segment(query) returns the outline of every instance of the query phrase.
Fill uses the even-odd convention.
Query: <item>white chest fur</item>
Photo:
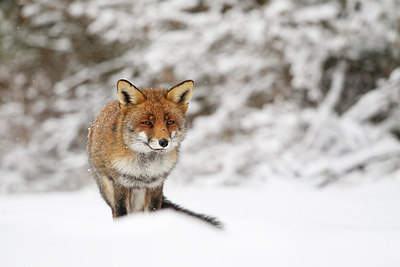
[[[122,184],[128,187],[147,188],[160,186],[172,170],[176,163],[176,161],[171,159],[167,153],[155,153],[139,154],[135,157],[129,158],[118,158],[113,161],[112,166],[120,175],[118,181]]]

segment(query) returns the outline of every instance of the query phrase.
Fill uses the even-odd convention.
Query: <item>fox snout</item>
[[[147,136],[146,132],[139,132],[134,140],[131,145],[129,145],[132,149],[138,152],[142,153],[146,153],[154,151],[169,151],[177,146],[178,143],[172,138],[173,136],[169,137],[165,136],[155,137]]]
[[[170,143],[170,141],[164,138],[163,138],[160,140],[156,138],[152,138],[148,144],[150,147],[151,148],[155,150],[160,150],[167,149]]]

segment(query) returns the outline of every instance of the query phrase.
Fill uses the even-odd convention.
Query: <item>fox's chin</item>
[[[169,149],[167,148],[159,149],[153,148],[148,145],[148,146],[152,152],[161,153],[169,151]]]
[[[136,143],[130,146],[130,147],[134,152],[142,154],[157,153],[164,153],[169,151],[171,149],[167,148],[160,149],[154,148],[152,148],[149,144],[145,143]]]

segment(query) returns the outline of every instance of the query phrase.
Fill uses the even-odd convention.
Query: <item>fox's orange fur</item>
[[[120,80],[117,85],[118,101],[111,102],[102,109],[95,119],[90,128],[88,146],[89,164],[102,196],[111,208],[113,217],[118,217],[126,214],[144,211],[151,211],[163,208],[172,208],[207,221],[215,225],[220,224],[214,218],[191,212],[180,207],[166,200],[163,194],[163,183],[174,167],[177,161],[180,143],[183,139],[186,132],[184,116],[193,92],[193,81],[186,81],[168,90],[162,89],[139,89],[125,80]]]

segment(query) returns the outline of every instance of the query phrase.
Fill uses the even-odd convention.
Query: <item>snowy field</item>
[[[360,185],[356,187],[337,185],[322,189],[312,188],[309,184],[292,180],[271,180],[266,183],[244,187],[197,187],[172,184],[167,182],[166,195],[172,200],[194,210],[218,216],[225,224],[225,230],[219,230],[187,217],[171,211],[164,211],[153,214],[142,214],[112,221],[110,212],[94,187],[75,192],[12,195],[0,196],[0,266],[193,266],[394,266],[400,266],[400,179],[386,179],[379,182]]]

